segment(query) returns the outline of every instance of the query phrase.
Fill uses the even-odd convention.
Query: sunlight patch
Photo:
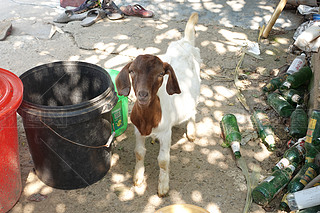
[[[202,196],[201,192],[196,190],[197,191],[193,191],[191,196],[193,201],[197,202],[199,202],[197,203],[202,202]]]
[[[92,55],[92,56],[87,58],[86,60],[85,58],[85,62],[89,63],[96,64],[100,61],[97,55]]]
[[[241,45],[243,42],[244,41],[248,39],[247,35],[243,33],[233,32],[225,29],[221,29],[220,31],[219,29],[219,32],[225,39],[234,43],[234,44]]]
[[[193,142],[189,142],[189,143],[184,144],[182,147],[184,151],[188,151],[189,152],[194,151],[195,145]]]
[[[269,158],[271,153],[267,150],[266,146],[265,146],[262,144],[260,142],[260,140],[256,140],[256,141],[258,144],[259,142],[262,147],[264,149],[260,152],[258,152],[254,154],[254,158],[261,162],[268,158]]]
[[[201,94],[208,98],[214,97],[213,96],[213,91],[205,85],[202,85],[201,90]]]
[[[80,60],[80,56],[78,55],[74,55],[76,56],[71,56],[69,59],[69,60],[74,61]]]
[[[243,7],[245,6],[245,2],[242,0],[230,0],[232,1],[227,1],[227,3],[233,10],[234,11],[238,11],[236,12],[242,11]]]
[[[115,166],[118,162],[120,158],[120,156],[116,153],[114,153],[111,158],[111,167]]]
[[[24,193],[27,196],[29,196],[35,193],[36,193],[40,192],[42,188],[47,187],[43,182],[39,180],[37,176],[32,172],[30,172],[28,177],[27,180],[27,185],[25,186]]]
[[[218,205],[214,204],[215,203],[211,203],[209,204],[208,204],[206,208],[209,212],[216,213],[221,213],[220,209],[219,209]]]
[[[207,159],[210,164],[215,164],[218,162],[216,161],[223,160],[225,159],[224,155],[219,151],[215,150],[213,151],[212,151],[208,154]]]
[[[112,176],[112,178],[111,178],[113,182],[118,183],[120,183],[124,181],[125,179],[124,175],[120,174],[113,173]]]
[[[62,203],[61,204],[57,204],[56,208],[56,212],[59,213],[64,213],[66,210],[66,205]]]
[[[217,96],[215,97],[218,101],[220,97],[221,101],[222,100],[226,100],[224,99],[225,98],[221,99],[221,96],[223,97],[230,98],[234,96],[235,94],[235,92],[234,91],[223,86],[214,86],[214,88],[218,95],[221,95],[219,98],[219,96],[215,95]]]

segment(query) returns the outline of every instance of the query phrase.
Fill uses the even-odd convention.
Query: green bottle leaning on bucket
[[[225,140],[223,144],[221,145],[224,147],[231,147],[234,154],[235,158],[239,158],[241,157],[240,150],[241,135],[238,126],[236,117],[232,114],[228,114],[224,115],[220,123],[220,124],[222,131],[223,137]]]
[[[114,131],[116,137],[124,133],[127,128],[128,118],[128,97],[118,95],[118,101],[115,107],[111,110],[112,124],[112,131]],[[107,69],[107,71],[109,74],[111,78],[115,88],[116,93],[117,91],[115,83],[115,79],[119,72],[119,71],[111,69]]]

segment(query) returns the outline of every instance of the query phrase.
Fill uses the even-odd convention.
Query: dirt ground
[[[146,169],[145,174],[147,186],[140,188],[133,187],[132,177],[135,163],[134,148],[135,141],[132,123],[129,121],[127,130],[115,140],[112,156],[112,166],[106,176],[99,181],[85,188],[72,190],[60,190],[44,185],[33,172],[33,163],[30,155],[21,117],[18,115],[18,128],[23,191],[19,201],[9,213],[68,212],[119,212],[150,213],[167,205],[184,203],[197,205],[213,213],[231,213],[242,212],[246,199],[246,181],[241,171],[236,165],[230,148],[223,148],[219,122],[224,114],[231,113],[236,115],[242,135],[248,142],[241,146],[241,152],[250,170],[255,166],[261,169],[261,180],[270,175],[271,169],[281,157],[289,136],[284,132],[289,120],[281,118],[266,104],[265,97],[261,91],[262,86],[271,78],[284,70],[284,66],[290,63],[295,56],[288,53],[294,31],[273,30],[268,38],[259,42],[261,59],[246,54],[240,70],[240,78],[243,93],[250,108],[264,109],[270,117],[278,138],[276,152],[269,152],[258,138],[250,121],[250,115],[236,98],[236,92],[233,82],[234,72],[241,56],[241,45],[247,40],[257,42],[258,31],[239,28],[239,27],[228,28],[213,24],[198,24],[196,46],[200,48],[202,60],[201,75],[202,82],[200,102],[198,106],[197,123],[197,138],[193,143],[186,140],[184,124],[173,128],[170,170],[170,190],[168,196],[161,198],[157,197],[158,169],[157,158],[159,145],[147,139],[146,145],[147,151],[145,163]],[[163,21],[155,19],[144,19],[132,17],[113,22],[105,21],[83,29],[78,22],[58,25],[64,33],[56,32],[51,39],[45,39],[19,32],[18,26],[6,40],[1,42],[1,51],[5,50],[5,54],[1,54],[0,63],[2,67],[18,75],[38,65],[61,60],[79,60],[93,63],[105,68],[120,69],[137,55],[144,53],[163,54],[169,42],[181,38],[187,18],[183,21]],[[257,213],[268,212],[276,212],[281,198],[281,193],[266,208],[252,203],[251,212]],[[47,196],[45,200],[38,202],[30,201],[30,196],[39,193]],[[129,109],[134,104],[132,95],[129,101]],[[89,35],[85,37],[80,37],[84,31]],[[80,42],[84,38],[89,42]],[[47,27],[53,26],[49,22]]]

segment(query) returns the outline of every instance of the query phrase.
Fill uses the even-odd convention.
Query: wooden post
[[[270,19],[262,34],[263,39],[264,38],[267,38],[271,30],[277,19],[281,13],[285,6],[287,2],[287,0],[280,0],[279,4],[278,5]]]

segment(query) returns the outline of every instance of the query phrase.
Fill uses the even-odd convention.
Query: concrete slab
[[[192,11],[197,11],[200,16],[200,23],[205,24],[217,23],[223,26],[232,27],[237,26],[250,29],[258,29],[258,27],[268,22],[276,7],[279,1],[277,0],[266,0],[262,1],[250,0],[193,0],[186,1],[176,0],[157,0],[153,1],[143,0],[138,3],[149,9],[155,11],[155,15],[154,19],[169,20],[185,20]],[[2,0],[0,4],[0,20],[7,19],[16,20],[18,19],[48,22],[53,20],[56,16],[64,10],[64,8],[60,7],[60,2],[57,0],[49,0],[45,1],[35,0]],[[275,27],[286,29],[294,29],[298,27],[302,20],[302,16],[297,15],[295,10],[284,10],[276,22]],[[115,3],[119,6],[135,3],[137,1],[131,0],[116,0]]]

